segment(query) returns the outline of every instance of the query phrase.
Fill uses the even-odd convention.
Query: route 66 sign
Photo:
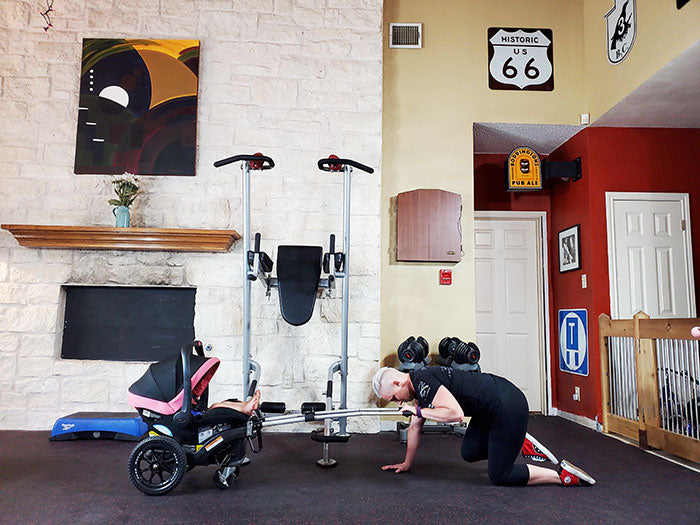
[[[637,28],[636,17],[636,7],[635,0],[615,0],[613,6],[605,16],[607,31],[607,50],[609,63],[617,64],[623,61],[628,55],[635,41]]]
[[[489,77],[489,88],[495,90],[526,90],[549,91],[554,90],[553,65],[552,29],[524,29],[492,27],[488,29]]]

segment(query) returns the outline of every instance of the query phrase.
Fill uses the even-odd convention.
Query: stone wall
[[[100,0],[56,0],[53,27],[45,34],[38,2],[0,0],[0,182],[2,189],[1,223],[31,224],[112,225],[109,176],[73,174],[82,38],[188,38],[201,40],[196,177],[140,177],[144,191],[132,208],[132,225],[171,228],[231,228],[242,232],[241,174],[237,166],[213,169],[214,160],[236,154],[260,151],[276,160],[276,169],[252,176],[252,230],[262,232],[264,249],[274,258],[278,244],[319,244],[327,248],[329,232],[342,236],[342,176],[319,171],[315,161],[334,153],[375,167],[374,176],[356,172],[353,177],[349,348],[350,360],[349,406],[364,406],[372,399],[368,384],[379,358],[379,285],[382,50],[382,2],[378,0]],[[127,387],[146,370],[145,363],[64,360],[60,359],[63,284],[196,286],[195,332],[223,362],[212,384],[211,400],[241,395],[242,317],[242,240],[226,254],[27,249],[20,247],[9,232],[0,230],[0,413],[0,429],[47,429],[59,417],[78,411],[125,411]],[[261,364],[263,397],[297,406],[303,401],[321,400],[328,367],[340,354],[340,290],[319,300],[312,320],[299,329],[282,322],[275,293],[267,300],[262,285],[253,285],[252,356]],[[282,374],[292,371],[295,388],[282,389]],[[354,422],[352,427],[376,431],[377,424]]]

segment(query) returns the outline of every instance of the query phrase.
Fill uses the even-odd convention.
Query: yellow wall
[[[604,16],[613,5],[613,0],[584,0],[585,59],[587,111],[591,114],[591,123],[640,85],[680,53],[700,38],[700,2],[692,0],[680,10],[676,8],[676,2],[672,0],[637,0],[637,35],[633,46],[625,60],[615,66],[608,63],[606,47],[606,24]]]
[[[382,201],[381,336],[382,356],[394,356],[398,343],[410,335],[424,335],[435,353],[439,339],[448,334],[472,339],[475,332],[475,302],[473,250],[473,122],[560,124],[578,124],[580,113],[590,113],[592,122],[694,42],[700,33],[700,1],[694,0],[678,11],[673,0],[637,0],[638,34],[630,56],[616,67],[607,62],[604,17],[615,0],[384,0],[384,47]],[[462,194],[463,260],[453,267],[453,286],[438,286],[438,270],[450,264],[400,263],[395,262],[395,226],[391,200],[398,193],[419,188],[438,188]],[[488,88],[487,29],[493,27],[552,28],[554,40],[555,89],[551,92],[492,91]],[[423,48],[419,50],[388,49],[387,37],[389,22],[423,22]]]
[[[507,0],[429,0],[385,0],[384,29],[386,33],[390,22],[423,22],[423,49],[389,49],[386,37],[384,47],[382,204],[381,343],[383,356],[394,355],[398,343],[410,335],[423,335],[436,353],[438,340],[447,335],[473,339],[475,331],[475,305],[473,247],[473,122],[579,124],[579,113],[584,113],[582,0],[534,0],[526,2]],[[398,193],[419,188],[438,188],[462,194],[463,260],[453,267],[453,285],[438,286],[438,270],[453,265],[425,263],[396,263],[392,200]],[[488,88],[487,31],[489,27],[551,28],[554,38],[555,89],[551,92],[492,91]]]

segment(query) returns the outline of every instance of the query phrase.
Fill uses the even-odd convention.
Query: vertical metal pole
[[[619,395],[617,382],[618,368],[617,364],[618,346],[618,337],[610,337],[611,344],[610,347],[611,351],[610,356],[610,386],[612,403],[611,404],[612,413],[616,415],[620,415],[618,404]]]
[[[673,431],[673,409],[671,397],[673,390],[673,358],[672,347],[665,345],[667,359],[664,384],[665,384],[665,402],[667,410],[667,430]]]
[[[611,414],[616,414],[615,405],[614,370],[615,337],[609,335],[608,340],[608,377],[609,399],[610,410]]]
[[[692,435],[692,419],[690,413],[691,404],[690,401],[692,399],[691,395],[690,380],[690,351],[688,347],[688,341],[684,340],[679,340],[675,343],[681,345],[683,356],[683,365],[684,371],[683,378],[684,392],[684,397],[681,401],[681,409],[684,416],[684,434],[689,436]]]
[[[692,371],[693,378],[696,382],[700,377],[700,355],[698,355],[698,350],[700,350],[700,341],[690,341],[690,355],[693,361]],[[694,423],[695,429],[695,433],[693,437],[696,439],[700,439],[700,415],[698,412],[698,398],[700,397],[700,393],[698,388],[698,384],[694,381],[693,386],[693,395],[690,401],[693,403],[693,411],[695,415],[695,419]]]
[[[678,398],[678,372],[679,368],[678,361],[678,350],[675,345],[671,345],[673,360],[673,383],[672,394],[673,398],[672,402],[673,420],[673,432],[678,434],[680,427],[679,417],[677,404]]]
[[[616,337],[615,354],[614,352],[615,372],[615,381],[616,403],[616,414],[621,416],[625,415],[623,406],[624,402],[624,393],[621,384],[621,373],[622,369],[620,356],[624,348],[624,341],[622,342]]]
[[[625,417],[631,419],[635,419],[635,414],[632,413],[634,405],[634,401],[633,399],[637,394],[636,392],[632,392],[632,375],[637,373],[634,367],[630,365],[631,359],[635,357],[635,353],[634,348],[630,349],[629,345],[625,345],[622,353],[623,373],[622,377],[623,381],[623,389],[625,393]]]
[[[615,345],[614,362],[615,374],[614,378],[615,384],[615,394],[616,392],[615,401],[615,415],[624,416],[623,406],[624,396],[621,385],[621,372],[620,357],[621,353],[624,349],[624,341],[621,341],[617,336],[615,339],[616,343]]]
[[[619,372],[618,368],[619,342],[618,337],[611,338],[614,342],[613,351],[611,355],[611,366],[612,372],[611,377],[612,385],[611,390],[614,394],[613,411],[614,415],[621,415],[619,403],[620,394],[619,389],[618,380]]]
[[[685,427],[684,408],[683,404],[685,396],[685,380],[683,372],[685,368],[684,349],[681,345],[681,341],[674,339],[673,344],[678,348],[679,360],[679,369],[678,373],[679,385],[677,400],[678,401],[679,421],[679,432],[683,435],[685,432]]]
[[[242,399],[246,400],[248,395],[250,376],[250,334],[251,312],[251,282],[248,276],[248,253],[250,249],[251,232],[250,223],[250,166],[248,161],[244,161],[241,167],[243,174],[243,205],[244,209],[243,218],[244,242],[243,251],[243,259],[244,299],[243,348],[243,361],[242,365],[243,377],[243,395]]]
[[[620,349],[618,356],[619,370],[618,380],[621,397],[620,398],[620,408],[622,417],[630,418],[629,411],[629,405],[630,401],[629,396],[629,391],[627,385],[629,370],[628,372],[627,359],[628,348],[624,344]]]
[[[617,378],[617,390],[619,394],[619,399],[618,403],[619,409],[619,415],[624,417],[628,417],[625,410],[626,394],[624,390],[624,376],[625,372],[622,357],[625,350],[625,346],[619,348],[616,354]]]
[[[628,417],[625,410],[626,396],[624,389],[624,374],[625,372],[622,358],[626,348],[624,343],[617,348],[616,357],[616,361],[617,375],[616,379],[618,396],[618,414],[624,417]]]
[[[662,344],[658,346],[660,352],[659,367],[659,377],[658,375],[659,382],[660,404],[660,409],[662,421],[662,428],[668,430],[668,420],[667,409],[665,401],[665,396],[666,388],[665,384],[666,354],[666,345]]]
[[[673,383],[674,379],[673,378],[673,346],[666,343],[666,355],[668,355],[668,363],[666,367],[666,408],[668,412],[668,430],[673,432],[673,427],[675,420],[673,416],[674,409],[673,408],[673,392],[674,388]]]
[[[626,386],[627,376],[628,373],[625,356],[627,355],[629,349],[626,345],[622,345],[617,355],[617,386],[620,392],[620,415],[627,418],[630,417],[628,408],[629,404],[629,393]]]
[[[620,358],[621,373],[620,376],[620,388],[623,395],[622,400],[623,401],[622,408],[623,417],[634,419],[631,414],[632,402],[630,388],[630,368],[629,364],[630,350],[628,345],[623,345],[621,349]]]
[[[656,370],[656,374],[658,389],[657,393],[659,396],[659,417],[661,422],[661,426],[663,426],[663,409],[660,395],[661,393],[661,357],[663,345],[662,345],[660,340],[657,340],[655,347],[656,347],[656,364],[657,368]]]
[[[665,398],[664,402],[666,406],[667,414],[667,430],[673,431],[673,410],[671,398],[673,389],[673,359],[672,348],[668,345],[664,345],[666,356],[666,362],[664,383],[665,393]]]
[[[684,424],[685,424],[683,415],[684,381],[683,373],[684,367],[684,363],[683,348],[679,345],[680,341],[673,341],[674,346],[677,348],[678,356],[678,371],[677,375],[678,379],[677,402],[679,427],[679,433],[684,434]]]
[[[343,241],[344,263],[344,276],[342,290],[343,297],[342,308],[341,349],[341,376],[340,409],[347,408],[348,353],[349,293],[350,263],[350,210],[351,188],[351,179],[352,167],[348,165],[344,165],[344,217],[343,221],[344,227]],[[342,436],[347,433],[346,430],[347,418],[340,418],[339,423],[339,432]]]
[[[629,384],[629,372],[628,346],[622,345],[620,355],[619,353],[620,363],[620,374],[619,378],[620,382],[620,390],[622,395],[621,400],[621,409],[623,417],[630,418],[630,412],[631,404]]]
[[[632,403],[631,411],[632,415],[631,419],[635,419],[635,417],[638,412],[639,405],[638,404],[638,392],[637,373],[636,368],[638,365],[636,359],[636,354],[634,350],[634,344],[633,339],[630,343],[630,352],[631,384],[631,391],[630,395]]]
[[[608,377],[607,379],[608,383],[609,401],[610,413],[613,414],[615,413],[615,409],[614,378],[614,369],[613,360],[614,352],[615,338],[611,336],[607,336],[608,360]]]
[[[673,429],[673,419],[671,399],[672,391],[672,371],[673,367],[672,360],[672,349],[668,345],[664,345],[666,356],[665,378],[664,379],[665,396],[664,402],[666,406],[667,416],[667,430],[672,431]]]
[[[629,402],[628,407],[629,418],[634,420],[636,413],[635,402],[638,398],[636,383],[636,356],[633,349],[627,352],[626,351],[627,369],[627,394]]]

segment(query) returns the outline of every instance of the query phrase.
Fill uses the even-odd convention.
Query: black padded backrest
[[[282,316],[286,322],[297,327],[309,321],[313,313],[321,271],[322,247],[314,246],[300,246],[284,245],[278,247],[277,260],[277,274],[280,303]]]

